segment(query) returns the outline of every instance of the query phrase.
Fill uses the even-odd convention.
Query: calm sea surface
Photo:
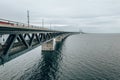
[[[54,52],[41,52],[41,46],[16,58],[0,66],[0,80],[120,80],[120,34],[76,34],[78,35],[73,35],[68,37],[63,43],[60,43],[57,47],[59,48]]]

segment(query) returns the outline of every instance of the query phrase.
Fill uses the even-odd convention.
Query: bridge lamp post
[[[52,29],[51,22],[50,24],[50,31]]]
[[[28,20],[30,20],[29,16],[30,18],[29,14],[29,10],[27,10],[27,16],[28,28],[29,26],[30,21]]]
[[[42,26],[44,29],[44,19],[42,19]]]

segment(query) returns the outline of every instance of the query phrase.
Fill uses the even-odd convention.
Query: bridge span
[[[57,37],[65,35],[67,36],[74,33],[75,32],[68,32],[62,31],[50,30],[46,28],[40,27],[38,27],[30,25],[29,26],[22,23],[12,21],[1,19],[0,20],[0,34],[1,36],[6,35],[6,38],[2,44],[0,42],[0,64],[2,64],[11,60],[12,59],[13,59],[25,53],[26,52],[27,52],[43,44],[44,43],[45,43],[54,39]]]

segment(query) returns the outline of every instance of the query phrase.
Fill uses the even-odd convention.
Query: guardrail
[[[14,27],[18,27],[16,26],[23,27],[29,28],[27,27],[32,28],[37,28],[48,29],[46,28],[42,28],[44,27],[30,25],[28,26],[27,24],[14,21],[4,19],[0,19],[0,24],[4,25],[8,25]]]
[[[17,27],[30,28],[39,29],[44,30],[48,30],[48,28],[45,28],[43,27],[30,25],[28,27],[28,24],[18,22],[9,20],[3,19],[0,18],[0,25],[3,25],[13,27]]]
[[[17,21],[12,21],[4,19],[0,19],[0,23],[3,24],[5,24],[15,26],[24,26],[22,27],[26,26],[26,27],[28,26],[24,23],[16,22]]]

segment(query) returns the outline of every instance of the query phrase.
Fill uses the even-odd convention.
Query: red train
[[[12,23],[0,21],[0,24],[5,25],[9,25],[14,26],[14,23]]]

